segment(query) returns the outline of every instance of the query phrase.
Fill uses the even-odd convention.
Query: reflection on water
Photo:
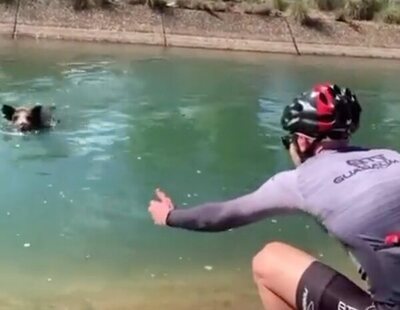
[[[351,266],[333,240],[323,234],[310,218],[303,216],[278,217],[220,234],[202,234],[153,226],[147,213],[147,205],[158,185],[170,193],[179,207],[188,207],[204,201],[228,199],[255,189],[275,172],[292,167],[280,143],[280,115],[282,107],[295,95],[317,81],[330,79],[349,86],[357,92],[364,105],[364,125],[356,137],[357,142],[396,146],[400,117],[398,78],[400,66],[397,62],[350,60],[253,54],[174,50],[142,47],[46,42],[38,44],[28,41],[10,42],[0,42],[0,101],[7,104],[55,104],[57,118],[61,120],[55,129],[43,133],[20,135],[2,121],[0,146],[2,202],[0,206],[0,272],[0,309],[155,309],[161,307],[175,309],[261,309],[250,274],[251,257],[269,240],[281,240],[302,246],[322,259],[347,270]]]

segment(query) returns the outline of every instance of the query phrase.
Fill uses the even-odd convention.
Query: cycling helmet
[[[291,104],[285,107],[282,115],[281,122],[283,129],[292,133],[300,133],[313,138],[320,140],[328,137],[332,139],[342,139],[347,138],[358,129],[361,111],[361,108],[355,95],[347,88],[342,88],[335,84],[325,83],[315,85],[310,91],[304,92],[295,98]]]

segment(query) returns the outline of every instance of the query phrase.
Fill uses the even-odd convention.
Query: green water
[[[282,107],[296,94],[318,81],[332,80],[350,87],[357,92],[364,108],[362,128],[355,138],[356,142],[399,147],[400,113],[399,62],[352,59],[285,56],[188,50],[166,50],[151,47],[24,41],[0,41],[0,102],[14,105],[31,103],[56,104],[60,124],[52,131],[37,135],[16,135],[2,122],[0,145],[1,196],[0,213],[0,309],[261,309],[251,277],[251,258],[267,241],[280,240],[301,246],[336,266],[349,271],[351,266],[337,246],[311,219],[303,216],[278,217],[225,233],[212,234],[154,227],[146,210],[155,188],[159,186],[171,195],[177,205],[188,207],[204,201],[228,199],[255,189],[274,173],[292,166],[280,143],[279,117]]]

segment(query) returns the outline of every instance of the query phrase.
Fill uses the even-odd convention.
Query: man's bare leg
[[[267,289],[262,283],[261,280],[259,283],[256,278],[256,284],[258,289],[259,295],[264,306],[264,309],[288,310],[290,310],[295,309],[291,307],[286,303],[279,297],[272,292]]]
[[[265,310],[279,310],[296,309],[296,293],[298,285],[302,276],[306,270],[316,258],[298,249],[286,244],[277,242],[273,242],[268,244],[254,257],[252,262],[253,276],[259,292]]]

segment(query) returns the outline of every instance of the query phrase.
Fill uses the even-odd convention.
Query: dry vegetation
[[[271,15],[280,15],[291,16],[300,23],[307,26],[314,26],[319,19],[310,17],[312,12],[320,11],[328,13],[332,13],[337,21],[350,22],[354,20],[362,20],[375,21],[393,24],[400,24],[400,0],[59,0],[65,2],[70,2],[71,6],[77,11],[97,8],[106,9],[112,9],[134,5],[147,5],[151,8],[161,10],[168,7],[172,8],[176,7],[195,10],[203,10],[213,14],[217,12],[223,12],[232,11],[250,14]],[[5,3],[9,5],[15,3],[20,0],[0,0],[0,3]],[[32,1],[47,1],[45,0],[29,0]]]

